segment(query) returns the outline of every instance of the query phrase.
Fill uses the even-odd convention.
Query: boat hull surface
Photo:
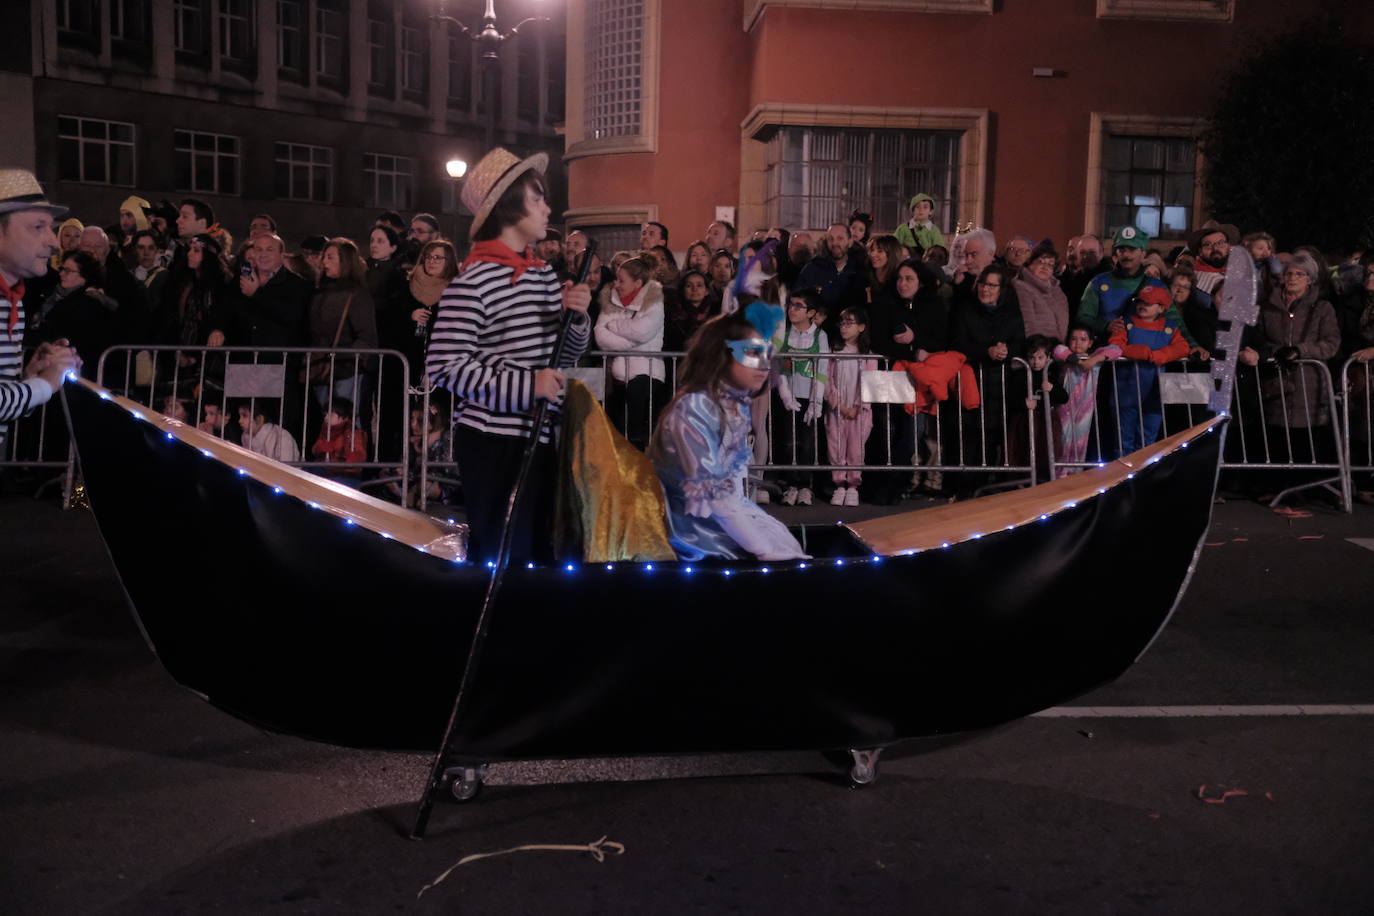
[[[841,528],[812,536],[816,559],[806,564],[675,564],[517,568],[508,573],[454,745],[460,757],[475,760],[864,747],[991,727],[1062,702],[1120,676],[1152,641],[1177,603],[1209,523],[1221,434],[1199,436],[1105,492],[1030,523],[908,556],[870,557]],[[488,577],[487,570],[440,558],[350,524],[205,455],[87,388],[67,385],[68,406],[93,511],[149,645],[175,679],[230,713],[273,730],[353,746],[432,751],[443,731]]]

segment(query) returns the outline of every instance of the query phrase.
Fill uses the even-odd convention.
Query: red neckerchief
[[[12,339],[14,330],[17,325],[20,314],[21,302],[25,291],[22,280],[12,289],[4,277],[0,274],[0,293],[10,302],[10,310],[8,319],[7,336]]]
[[[523,273],[530,268],[541,268],[546,266],[544,262],[533,255],[531,249],[526,249],[524,253],[518,253],[498,239],[474,243],[470,253],[461,266],[460,270],[465,269],[471,264],[477,262],[490,262],[513,268],[511,285],[515,284]]]
[[[1194,259],[1193,267],[1195,271],[1223,274],[1227,271],[1225,267],[1220,268],[1212,266],[1199,257]]]

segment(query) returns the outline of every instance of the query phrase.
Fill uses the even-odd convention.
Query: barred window
[[[338,0],[319,0],[316,6],[314,41],[314,61],[315,75],[323,79],[338,81],[344,77],[344,57],[346,20]]]
[[[365,178],[365,207],[386,209],[409,210],[412,206],[412,190],[414,178],[414,160],[408,157],[366,153],[363,158]]]
[[[877,227],[896,227],[910,219],[909,200],[916,193],[925,192],[938,202],[934,220],[946,234],[957,221],[960,131],[783,127],[768,142],[765,172],[765,206],[768,224],[819,229],[846,218],[855,208],[872,213]]]
[[[1191,229],[1197,153],[1197,142],[1191,138],[1148,136],[1109,135],[1105,139],[1104,199],[1106,206],[1105,218],[1108,231],[1124,225],[1135,225],[1152,237],[1180,238]]]
[[[176,51],[189,55],[198,55],[204,53],[206,46],[207,19],[205,5],[209,0],[174,0],[173,10],[174,34],[174,46]]]
[[[220,56],[227,60],[242,62],[252,61],[255,53],[254,46],[255,31],[252,0],[219,0]]]
[[[538,119],[539,99],[542,86],[540,78],[540,52],[537,32],[531,31],[520,35],[517,41],[517,119],[527,122],[534,122]]]
[[[276,197],[283,199],[328,203],[332,201],[333,152],[331,148],[277,141],[275,145],[275,185]]]
[[[586,70],[585,135],[589,140],[639,134],[641,130],[641,89],[644,18],[643,0],[589,0],[587,7],[586,32]]]
[[[176,189],[180,190],[229,195],[239,194],[240,154],[240,139],[233,136],[185,130],[174,130],[174,180]]]
[[[306,71],[306,17],[307,13],[305,0],[277,0],[278,60],[278,68],[302,74]]]
[[[135,181],[135,129],[134,124],[69,116],[58,116],[58,154],[60,179],[91,183],[121,185],[133,185]]]

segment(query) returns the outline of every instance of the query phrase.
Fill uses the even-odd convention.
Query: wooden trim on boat
[[[1028,524],[1091,499],[1131,478],[1136,471],[1186,446],[1191,441],[1213,431],[1225,418],[1218,416],[1098,468],[1092,468],[1032,487],[995,494],[973,500],[886,516],[845,526],[878,555],[894,556],[943,547]]]
[[[445,559],[458,560],[463,558],[466,538],[459,526],[448,526],[433,517],[371,496],[351,487],[276,461],[198,429],[195,425],[176,420],[129,399],[112,393],[84,378],[78,383],[175,439],[230,467],[238,469],[241,475],[282,491],[282,495],[293,497],[361,527]]]

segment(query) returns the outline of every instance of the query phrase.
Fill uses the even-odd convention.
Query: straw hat
[[[506,190],[522,175],[529,170],[545,172],[548,165],[547,153],[538,153],[523,160],[506,149],[497,147],[484,156],[468,175],[461,193],[462,202],[474,215],[470,230],[470,238],[474,237]]]
[[[48,202],[42,189],[35,176],[29,171],[18,169],[0,169],[0,214],[32,209],[40,209],[49,211],[55,219],[68,213],[68,208]]]

